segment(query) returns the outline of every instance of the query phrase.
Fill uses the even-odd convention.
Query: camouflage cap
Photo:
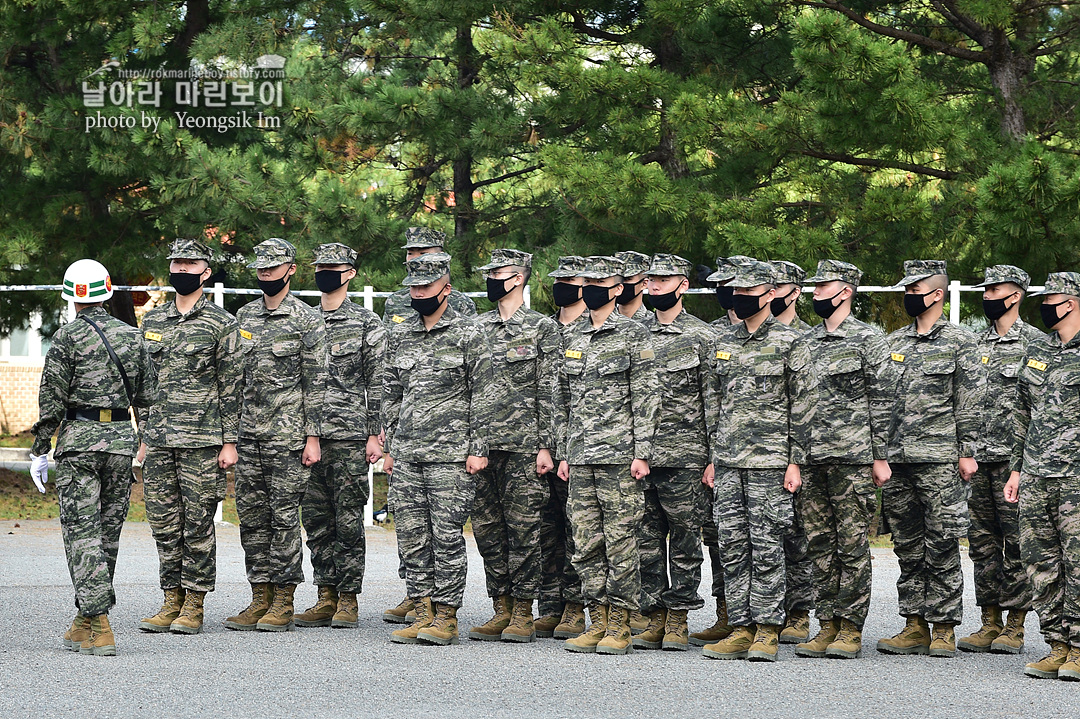
[[[615,258],[624,264],[623,275],[628,277],[645,273],[650,268],[650,256],[636,251],[620,251],[615,254]]]
[[[1022,269],[1012,265],[1002,264],[985,268],[984,282],[974,285],[976,287],[984,287],[1009,282],[1019,285],[1026,292],[1030,284],[1030,277],[1027,272]]]
[[[615,276],[624,276],[624,263],[616,257],[606,256],[591,256],[586,258],[587,264],[585,269],[578,276],[589,279],[602,279]]]
[[[718,271],[706,277],[706,281],[713,282],[726,282],[734,278],[737,268],[757,261],[747,256],[739,255],[717,258],[717,263]]]
[[[776,284],[776,275],[774,269],[769,263],[756,260],[752,260],[751,262],[737,265],[735,277],[728,283],[728,287],[739,288],[748,288],[766,284]]]
[[[280,238],[270,238],[254,247],[255,260],[247,265],[248,268],[259,269],[274,267],[284,264],[295,262],[296,248],[289,242]]]
[[[484,272],[502,267],[513,266],[519,266],[529,268],[532,266],[532,254],[518,250],[501,248],[493,250],[491,255],[491,259],[489,263],[478,268],[478,271]]]
[[[358,254],[355,250],[341,243],[327,243],[318,246],[314,251],[312,265],[337,265],[346,264],[355,267]]]
[[[776,278],[777,284],[791,284],[802,285],[805,281],[807,274],[803,268],[790,261],[773,261],[769,263],[773,268]]]
[[[1080,273],[1074,272],[1058,272],[1049,274],[1043,290],[1032,293],[1032,296],[1062,294],[1080,297]]]
[[[407,287],[430,284],[450,273],[451,256],[444,252],[426,254],[410,259],[406,263],[409,272],[401,284]]]
[[[841,281],[857,287],[863,274],[861,270],[853,264],[833,259],[819,260],[815,275],[806,279],[807,284],[821,284],[833,281]]]
[[[577,277],[584,271],[587,265],[587,261],[585,257],[577,256],[561,256],[558,260],[558,264],[557,269],[548,274],[548,278],[559,279]]]
[[[406,244],[402,246],[402,249],[426,249],[434,247],[445,247],[447,239],[447,234],[441,231],[422,227],[411,227],[406,229]]]
[[[203,260],[209,263],[211,260],[211,252],[208,246],[199,240],[178,238],[171,243],[170,248],[170,252],[166,259],[170,260],[177,259],[182,259]]]
[[[947,275],[946,266],[946,262],[942,260],[906,260],[903,265],[905,275],[901,281],[897,283],[897,286],[905,287],[935,275]]]
[[[673,276],[680,275],[689,278],[693,269],[693,265],[688,260],[673,254],[665,254],[661,253],[653,256],[646,274],[650,276]]]

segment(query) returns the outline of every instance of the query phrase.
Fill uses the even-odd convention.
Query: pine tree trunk
[[[455,230],[455,237],[461,238],[470,234],[474,228],[476,221],[476,212],[473,195],[475,187],[472,174],[473,164],[473,154],[467,149],[453,161],[453,179]],[[476,83],[480,67],[480,60],[472,39],[472,24],[457,27],[455,45],[458,73],[458,90],[464,90],[471,87]],[[471,130],[471,118],[461,117],[459,137],[467,138]]]

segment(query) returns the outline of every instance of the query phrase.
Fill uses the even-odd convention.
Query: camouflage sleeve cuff
[[[634,447],[634,459],[640,459],[646,461],[651,461],[652,450],[651,443],[643,442],[635,442]]]
[[[874,460],[888,460],[888,448],[886,443],[872,443],[872,452]]]
[[[476,441],[470,441],[469,446],[469,455],[477,457],[488,457],[488,447],[486,442]]]
[[[34,442],[31,451],[36,456],[42,456],[47,454],[51,449],[51,437],[37,437]]]
[[[963,458],[968,458],[975,457],[976,453],[976,441],[968,441],[966,442],[961,442],[959,450],[959,456]]]

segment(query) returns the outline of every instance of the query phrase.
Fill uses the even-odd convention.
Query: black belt
[[[130,421],[129,413],[127,409],[99,409],[77,408],[69,408],[66,412],[66,420],[79,420],[103,422]]]

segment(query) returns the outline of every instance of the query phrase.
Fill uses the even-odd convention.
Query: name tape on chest
[[[241,337],[245,339],[250,340],[253,338],[252,333],[246,330],[242,329],[240,329],[240,333]]]
[[[731,359],[731,352],[717,351],[716,354],[716,359],[721,360],[727,361]]]
[[[655,353],[653,349],[648,349],[640,352],[640,359],[645,360],[650,360],[655,358]]]
[[[902,363],[905,361],[905,355],[897,353],[891,353],[891,360]]]
[[[162,341],[162,334],[148,331],[144,333],[144,338],[151,341]]]
[[[575,359],[582,359],[582,351],[566,350],[565,355],[566,358]]]
[[[981,363],[984,364],[988,364],[989,362],[989,357],[987,356],[982,356],[981,359]]]
[[[1039,371],[1046,371],[1048,366],[1046,363],[1040,362],[1034,359],[1028,359],[1027,367],[1035,369]]]
[[[401,323],[405,321],[405,317],[396,314],[391,317],[391,321],[395,323]]]

